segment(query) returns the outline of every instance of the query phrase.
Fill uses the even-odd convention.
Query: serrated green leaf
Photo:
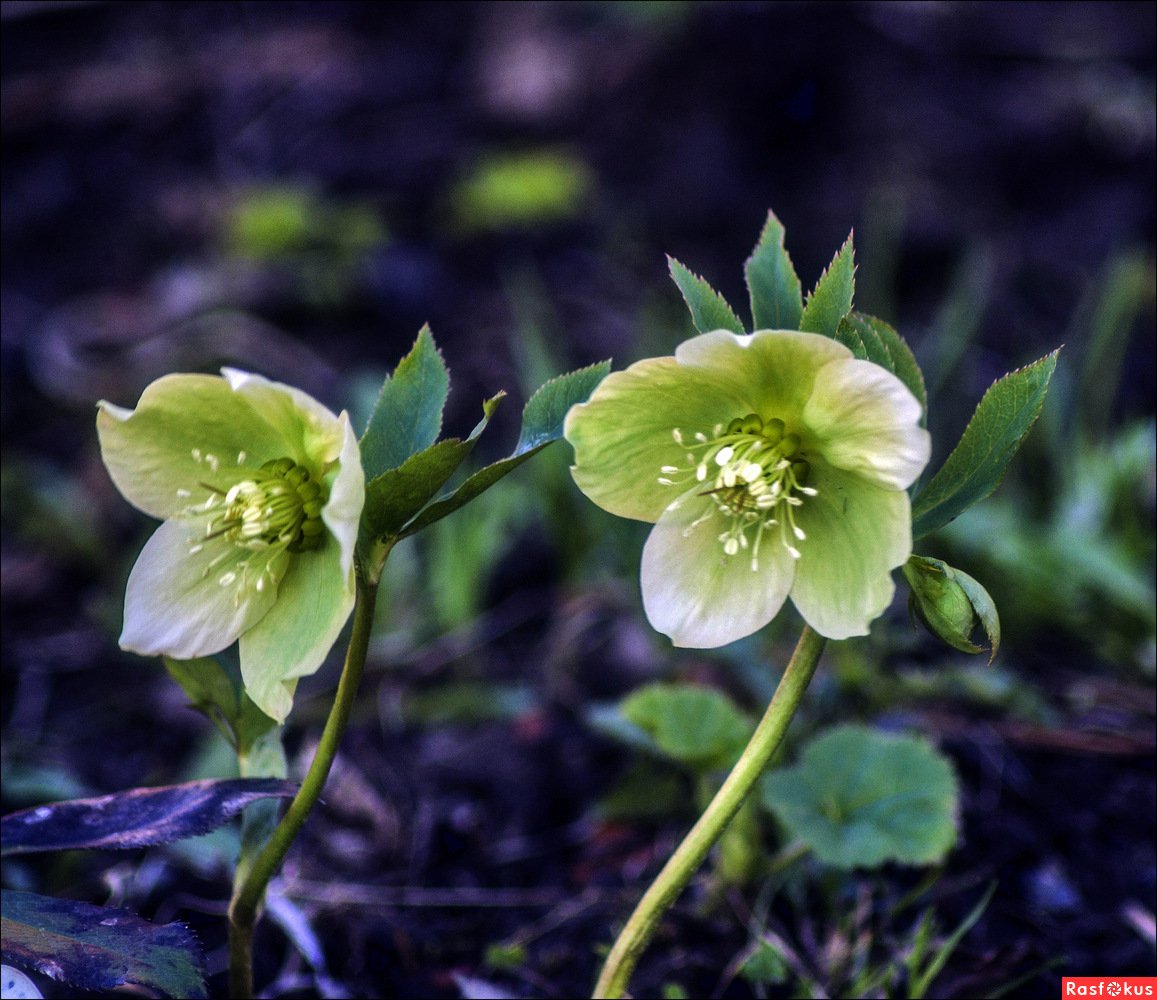
[[[529,451],[561,438],[566,415],[572,406],[586,401],[610,370],[610,361],[603,361],[548,380],[533,394],[524,407],[520,435],[513,456]]]
[[[752,723],[721,691],[690,684],[653,684],[636,691],[620,704],[623,717],[649,735],[662,754],[697,770],[704,770],[731,766],[747,744],[754,727]]]
[[[841,320],[851,311],[854,293],[854,257],[853,236],[849,235],[847,240],[820,278],[814,290],[809,295],[800,320],[799,329],[835,338]]]
[[[0,819],[0,852],[5,856],[38,852],[80,849],[128,849],[163,844],[211,832],[253,802],[272,797],[292,797],[297,789],[292,783],[274,779],[206,779],[174,785],[133,789],[99,797],[54,803],[15,812]]]
[[[483,403],[484,416],[466,439],[449,439],[441,441],[411,456],[397,468],[388,470],[367,483],[365,505],[363,509],[363,530],[372,538],[396,537],[407,522],[429,502],[467,458],[505,393],[500,393]]]
[[[389,469],[398,467],[410,456],[429,447],[436,441],[441,428],[443,411],[449,390],[449,374],[427,324],[420,331],[411,351],[400,361],[394,373],[385,380],[360,443],[362,460],[367,482]]]
[[[859,312],[853,311],[840,321],[835,338],[853,351],[856,357],[866,359],[883,367],[897,376],[913,394],[926,412],[926,390],[922,373],[910,348],[902,336],[891,326],[878,318]]]
[[[1009,463],[1040,413],[1060,349],[996,381],[985,393],[959,442],[935,476],[912,500],[913,538],[919,538],[941,527],[993,492],[1000,483]]]
[[[472,474],[450,493],[427,506],[404,529],[398,537],[407,537],[448,515],[474,499],[547,445],[562,437],[563,422],[570,407],[586,400],[609,371],[610,361],[605,361],[556,377],[540,387],[524,407],[519,440],[512,454]]]
[[[696,275],[673,257],[668,256],[670,274],[680,290],[691,313],[694,325],[699,332],[704,333],[719,329],[725,329],[737,334],[744,334],[744,327],[734,311],[721,294],[717,292],[702,278]]]
[[[893,736],[861,726],[841,726],[819,737],[807,745],[797,766],[765,776],[761,788],[761,800],[787,828],[791,836],[810,846],[820,861],[840,868],[875,867],[889,861],[915,865],[932,863],[942,859],[955,842],[958,801],[957,782],[950,762],[924,739],[912,736]]]
[[[72,900],[56,899],[22,891],[5,890],[2,896],[2,960],[30,968],[59,981],[88,990],[106,992],[132,986],[167,997],[199,999],[207,997],[202,956],[194,935],[181,923],[153,924],[124,909],[97,906]]]
[[[755,330],[768,329],[795,330],[799,328],[802,314],[802,297],[801,284],[784,245],[785,231],[774,212],[770,212],[754,251],[745,264],[745,273]]]

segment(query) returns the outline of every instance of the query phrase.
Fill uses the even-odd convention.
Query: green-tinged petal
[[[806,533],[806,539],[797,543],[802,553],[790,597],[802,616],[815,631],[829,639],[868,634],[870,622],[880,615],[890,603],[895,588],[890,571],[904,563],[912,551],[910,504],[906,492],[879,487],[854,474],[814,462],[810,484],[819,494],[808,498],[794,513],[796,524]]]
[[[342,435],[342,445],[337,468],[329,476],[329,499],[322,511],[322,519],[340,549],[341,557],[340,561],[341,579],[348,578],[352,570],[361,513],[365,500],[364,471],[360,460],[358,443],[347,414],[343,411],[339,419]]]
[[[816,446],[831,465],[857,473],[878,483],[899,490],[906,489],[919,475],[930,458],[931,445],[929,433],[919,426],[922,410],[919,402],[900,380],[880,366],[864,360],[851,359],[824,366],[816,375],[813,391],[803,410],[803,420],[811,435],[807,443]]]
[[[653,627],[669,636],[676,647],[707,648],[719,647],[750,634],[767,624],[782,606],[791,587],[795,570],[793,558],[768,535],[761,546],[758,571],[752,571],[749,549],[727,556],[717,536],[728,526],[709,498],[698,498],[693,490],[676,510],[664,513],[650,533],[642,555],[641,580],[644,609]],[[709,512],[709,518],[696,525],[695,521]]]
[[[241,669],[246,691],[263,712],[282,723],[292,708],[294,689],[299,678],[314,673],[324,661],[353,608],[355,596],[353,573],[342,570],[342,549],[330,539],[317,551],[303,553],[294,560],[278,589],[277,602],[258,623],[240,636],[239,648]]]
[[[331,462],[341,454],[345,436],[338,417],[307,394],[295,388],[235,369],[225,368],[221,371],[229,386],[238,397],[245,400],[267,425],[280,435],[289,450],[281,452],[300,464],[315,469]]]
[[[147,542],[131,572],[126,591],[124,627],[120,640],[121,647],[145,655],[168,655],[180,660],[219,652],[264,617],[276,599],[276,586],[255,587],[255,571],[265,566],[260,554],[238,548],[224,539],[202,539],[203,522],[171,520],[163,523]],[[251,560],[247,577],[240,564],[248,556]]]
[[[187,490],[208,479],[223,489],[239,479],[238,466],[254,467],[283,453],[282,437],[255,413],[249,402],[231,390],[224,380],[215,376],[178,374],[164,377],[147,386],[135,410],[129,410],[101,401],[97,425],[103,459],[117,488],[135,507],[162,520],[188,507]]]
[[[672,433],[678,428],[689,441],[696,432],[710,433],[714,426],[750,411],[739,387],[731,387],[725,377],[684,367],[673,358],[658,358],[639,362],[604,378],[587,402],[570,408],[564,426],[564,434],[575,450],[576,461],[571,471],[577,485],[592,501],[615,515],[651,522],[657,521],[667,505],[679,495],[679,488],[661,486],[658,481],[663,465],[685,466],[687,449],[676,442]]]
[[[753,412],[765,419],[776,417],[785,420],[791,430],[798,432],[797,421],[812,390],[817,372],[829,362],[852,358],[851,350],[827,337],[798,331],[764,330],[742,336],[721,330],[686,340],[676,350],[676,359],[683,365],[732,387],[732,391],[742,400],[740,412],[730,413],[729,418]]]

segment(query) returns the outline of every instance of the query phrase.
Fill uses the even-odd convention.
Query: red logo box
[[[1157,998],[1157,976],[1082,976],[1078,977],[1063,977],[1061,998],[1111,998],[1109,999],[1139,997]]]

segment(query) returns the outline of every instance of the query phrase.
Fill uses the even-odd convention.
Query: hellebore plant
[[[1012,455],[1039,414],[1056,353],[993,384],[945,465],[913,499],[908,495],[931,457],[923,377],[910,350],[896,331],[878,319],[853,311],[854,271],[852,239],[847,241],[805,302],[775,214],[771,214],[745,269],[755,330],[747,334],[731,306],[703,280],[672,258],[669,265],[700,334],[678,345],[674,356],[643,360],[607,377],[590,397],[569,412],[564,433],[574,449],[573,479],[591,500],[613,514],[654,524],[644,548],[640,576],[644,609],[652,625],[679,647],[713,648],[750,635],[772,621],[789,597],[806,624],[771,703],[726,780],[640,901],[610,951],[595,989],[595,997],[620,997],[660,920],[736,815],[782,740],[828,640],[864,635],[893,600],[893,570],[903,567],[912,587],[913,613],[954,647],[979,652],[969,634],[982,623],[995,655],[1000,627],[991,599],[976,581],[944,564],[912,554],[914,536],[943,525],[996,488]]]
[[[428,329],[423,327],[412,349],[384,384],[360,441],[345,413],[337,415],[298,389],[230,368],[220,376],[175,373],[148,385],[134,410],[101,401],[97,421],[102,456],[115,485],[132,505],[163,522],[143,549],[128,579],[121,647],[147,656],[161,655],[194,704],[221,725],[237,751],[243,779],[257,779],[250,794],[228,784],[212,788],[175,786],[156,798],[174,813],[213,817],[120,838],[113,846],[160,842],[205,831],[251,801],[285,795],[281,726],[292,710],[297,681],[318,671],[349,617],[353,620],[342,676],[310,769],[279,824],[266,801],[246,813],[230,911],[230,995],[252,997],[252,935],[266,888],[321,792],[355,699],[373,622],[378,583],[392,546],[468,503],[562,434],[563,418],[572,405],[585,400],[610,367],[605,362],[550,380],[526,402],[518,444],[510,455],[469,475],[451,489],[446,485],[470,453],[504,394],[485,401],[482,419],[468,437],[439,439],[450,377]],[[237,642],[241,682],[233,687],[227,669],[210,657]],[[69,817],[133,805],[125,792],[113,802],[75,803]],[[23,901],[34,921],[59,901]],[[73,982],[93,982],[84,969],[73,968]],[[71,914],[72,923],[99,922],[98,916]],[[73,846],[98,845],[83,836]],[[232,811],[214,804],[224,796]]]

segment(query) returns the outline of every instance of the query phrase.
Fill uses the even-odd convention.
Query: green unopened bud
[[[990,663],[995,658],[1000,642],[1000,624],[995,605],[986,590],[975,579],[937,559],[912,555],[902,569],[910,587],[909,611],[913,618],[917,618],[934,634],[953,648],[970,653],[981,653],[985,648],[972,642],[971,637],[978,626],[982,627],[990,645]]]

